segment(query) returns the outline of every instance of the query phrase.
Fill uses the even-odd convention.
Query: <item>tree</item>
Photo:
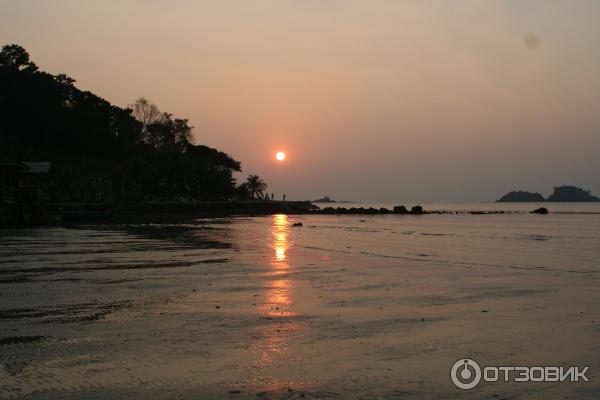
[[[246,200],[250,199],[250,192],[249,194],[248,184],[245,182],[236,187],[236,195],[237,199]]]
[[[74,84],[75,82],[75,80],[65,74],[59,74],[54,76],[55,81],[60,84],[67,85],[69,86]]]
[[[163,117],[163,115],[155,104],[142,96],[133,103],[128,106],[132,111],[131,115],[142,123],[142,131],[143,141],[147,143],[151,141],[148,129],[149,126],[160,122]]]
[[[255,199],[258,197],[263,197],[264,193],[268,186],[258,175],[249,175],[246,182],[247,187],[251,199]]]
[[[30,59],[29,53],[22,47],[15,44],[3,46],[0,55],[0,67],[9,70],[17,71],[34,72],[38,70],[38,68]]]
[[[210,200],[211,199],[229,199],[235,197],[236,193],[235,188],[235,180],[233,177],[233,171],[241,172],[241,167],[240,163],[232,158],[227,154],[203,145],[189,145],[187,150],[182,156],[185,163],[180,169],[180,173],[177,179],[186,181],[183,187],[189,188],[189,195],[194,198]]]
[[[193,143],[192,134],[192,129],[194,128],[188,125],[188,119],[183,119],[177,118],[172,122],[173,130],[172,129],[175,146],[176,144],[180,150],[185,151],[187,148],[187,146]]]
[[[166,113],[162,113],[161,118],[155,122],[147,126],[147,142],[157,148],[175,148],[182,153],[185,152],[192,141],[192,134],[191,134],[193,127],[188,126],[188,119],[173,118],[173,114],[164,112]]]

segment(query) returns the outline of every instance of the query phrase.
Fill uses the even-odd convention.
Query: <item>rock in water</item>
[[[419,205],[415,206],[414,205],[411,209],[411,214],[414,214],[418,215],[423,214],[423,207]]]
[[[407,214],[408,212],[407,208],[403,205],[398,205],[400,206],[394,206],[393,211],[394,213],[401,214]]]
[[[541,207],[536,209],[532,211],[531,212],[531,213],[540,214],[547,214],[549,213],[548,209],[544,207]]]

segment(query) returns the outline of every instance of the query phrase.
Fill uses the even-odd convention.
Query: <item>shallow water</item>
[[[193,220],[185,224],[132,224],[83,225],[0,231],[0,398],[482,398],[535,398],[550,397],[597,398],[600,393],[598,374],[600,367],[600,295],[597,288],[600,269],[600,214],[529,214],[477,215],[461,214],[413,216],[382,215],[340,216],[315,215]],[[460,391],[450,383],[449,371],[453,361],[468,356],[487,365],[590,365],[591,383],[486,383],[471,391]],[[291,222],[303,222],[303,227],[291,227]]]

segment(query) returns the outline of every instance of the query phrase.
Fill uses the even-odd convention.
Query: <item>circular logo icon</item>
[[[459,359],[452,366],[450,374],[453,384],[459,388],[466,390],[474,388],[480,382],[482,374],[480,366],[472,359]]]

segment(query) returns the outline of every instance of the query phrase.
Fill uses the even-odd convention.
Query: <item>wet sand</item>
[[[228,399],[353,398],[357,399],[488,398],[494,399],[599,398],[600,349],[600,299],[597,269],[585,267],[600,261],[593,249],[580,261],[585,268],[526,268],[494,264],[442,262],[435,258],[400,258],[354,250],[350,230],[329,238],[319,238],[322,247],[307,245],[317,236],[319,217],[276,217],[201,220],[188,224],[89,226],[2,231],[0,242],[0,398],[85,399],[138,398]],[[483,383],[469,392],[453,387],[449,373],[453,361],[467,356],[487,365],[590,365],[587,383]],[[296,220],[304,222],[300,229],[289,226]],[[551,242],[531,245],[552,246]]]

